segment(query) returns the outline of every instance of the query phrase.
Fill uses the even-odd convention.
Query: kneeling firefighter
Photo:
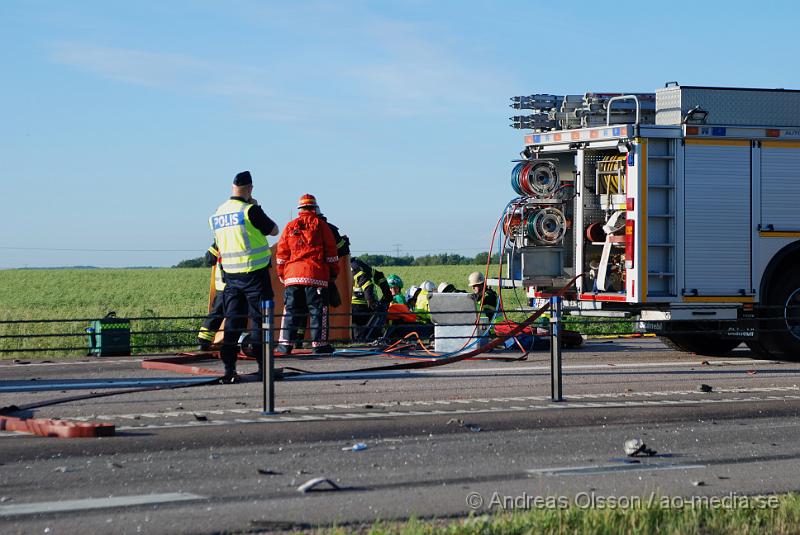
[[[388,303],[392,301],[392,293],[388,281],[382,272],[373,268],[358,258],[351,258],[351,266],[354,282],[351,302],[352,324],[352,337],[354,342],[365,342],[377,336],[385,321],[385,314]],[[377,296],[376,287],[380,288],[381,296],[379,300]]]
[[[427,280],[420,284],[420,290],[416,297],[414,305],[414,312],[417,314],[418,322],[423,323],[431,323],[430,312],[429,296],[436,292],[437,288],[434,282]]]
[[[475,271],[468,276],[468,283],[472,290],[472,295],[480,312],[486,315],[490,321],[497,310],[498,300],[498,296],[496,292],[486,284],[484,275],[480,272]]]

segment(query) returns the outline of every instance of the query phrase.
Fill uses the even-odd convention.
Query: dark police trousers
[[[329,344],[329,330],[328,293],[327,288],[299,285],[293,285],[285,287],[284,302],[284,315],[280,339],[282,343],[293,343],[299,329],[306,326],[306,314],[310,314],[310,334],[313,348]]]
[[[261,326],[262,321],[261,306],[261,300],[271,300],[274,296],[270,281],[268,267],[252,272],[231,275],[227,273],[225,279],[226,286],[223,292],[225,327],[222,349],[220,355],[224,365],[226,374],[235,372],[238,353],[237,345],[241,333],[246,329],[248,318],[252,323],[247,341],[251,348],[258,362],[259,371],[262,367],[261,357],[262,351],[262,341]]]

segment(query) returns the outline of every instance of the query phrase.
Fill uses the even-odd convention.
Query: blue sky
[[[588,91],[652,91],[673,79],[688,85],[800,88],[800,55],[796,39],[800,11],[791,2],[683,2],[655,3],[424,1],[369,2],[363,1],[134,1],[0,1],[0,102],[0,185],[5,231],[0,239],[0,267],[79,265],[116,266],[146,265],[165,266],[202,254],[211,238],[206,219],[228,195],[234,173],[248,168],[254,174],[255,196],[281,227],[294,215],[297,198],[306,191],[316,195],[326,216],[350,236],[355,252],[452,252],[469,255],[488,249],[493,226],[510,197],[509,172],[521,148],[522,132],[508,128],[509,96],[536,93],[576,94]]]

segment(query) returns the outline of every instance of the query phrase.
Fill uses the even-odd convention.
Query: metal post
[[[273,327],[274,323],[274,301],[270,300],[265,300],[261,302],[262,308],[262,367],[263,375],[262,379],[263,391],[263,414],[275,414],[274,373]]]
[[[550,301],[550,309],[551,313],[550,324],[551,371],[551,400],[556,402],[563,401],[562,392],[562,365],[561,342],[561,323],[562,301],[561,296],[551,296]]]

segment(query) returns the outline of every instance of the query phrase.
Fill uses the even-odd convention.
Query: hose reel
[[[507,210],[503,218],[503,231],[505,235],[518,241],[518,248],[528,245],[553,246],[561,245],[564,239],[569,226],[568,221],[562,209],[551,204],[530,204],[517,205]]]
[[[539,245],[550,246],[560,245],[564,238],[567,230],[567,224],[566,219],[562,211],[554,207],[549,206],[547,207],[539,207],[526,218],[526,225],[527,237]]]
[[[512,170],[511,184],[513,189],[518,195],[525,196],[532,196],[542,198],[547,198],[552,196],[560,186],[560,180],[558,171],[552,160],[535,160],[533,161],[527,161],[518,163]]]

